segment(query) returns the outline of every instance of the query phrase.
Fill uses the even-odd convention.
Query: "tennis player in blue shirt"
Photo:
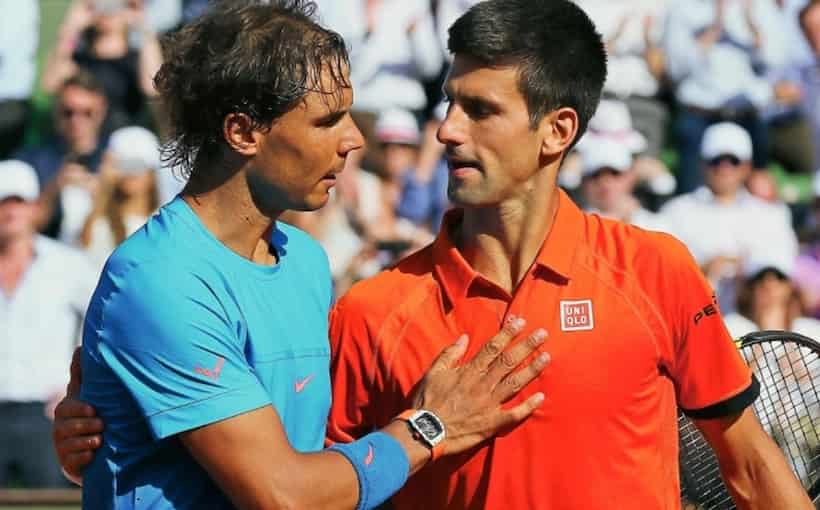
[[[82,352],[82,399],[96,408],[105,425],[102,446],[84,474],[84,509],[374,508],[396,491],[412,473],[440,455],[462,452],[530,415],[544,399],[540,393],[507,410],[500,406],[544,369],[546,356],[530,356],[544,339],[541,331],[512,344],[524,321],[514,318],[467,363],[459,363],[468,346],[464,337],[442,353],[421,382],[412,408],[389,425],[355,442],[322,450],[330,393],[327,316],[332,296],[326,254],[305,233],[275,221],[284,210],[314,210],[324,205],[348,154],[364,143],[348,112],[353,100],[343,39],[313,22],[311,1],[231,1],[218,5],[170,38],[166,46],[166,60],[155,81],[175,136],[165,156],[189,174],[185,190],[115,251],[106,265],[87,314]],[[74,441],[78,451],[89,445]]]

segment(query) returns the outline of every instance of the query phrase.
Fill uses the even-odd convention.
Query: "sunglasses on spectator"
[[[81,116],[88,119],[93,117],[95,113],[93,109],[89,108],[81,109],[83,108],[65,108],[65,107],[60,110],[61,117],[68,119],[76,115]]]
[[[724,163],[727,163],[731,165],[736,167],[741,164],[741,160],[737,157],[733,155],[729,154],[724,154],[711,159],[707,160],[708,165],[715,168],[720,166]]]
[[[0,205],[9,204],[19,204],[26,203],[26,199],[18,195],[10,195],[0,199]]]

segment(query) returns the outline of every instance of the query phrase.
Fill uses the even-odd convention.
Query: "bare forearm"
[[[358,478],[357,470],[347,457],[352,450],[341,452],[329,450],[312,453],[301,453],[290,447],[274,409],[268,407],[181,434],[180,438],[197,462],[205,468],[236,508],[244,510],[268,510],[286,508],[307,508],[350,509],[356,507],[360,497],[359,488],[367,486]],[[380,473],[399,475],[402,480],[405,473],[384,472],[390,469],[408,469],[395,460],[396,445],[391,440],[373,435],[361,439],[360,448],[353,457],[369,470],[369,477],[383,478]],[[409,459],[411,473],[416,471],[429,460],[431,453],[424,445],[414,440],[405,422],[393,422],[381,431],[397,441]],[[255,447],[247,448],[255,440]],[[393,488],[395,482],[386,485]],[[383,490],[380,498],[386,497]]]
[[[299,467],[294,478],[286,483],[292,491],[288,497],[297,507],[314,508],[334,508],[343,509],[355,507],[360,497],[359,490],[360,482],[351,464],[340,453],[325,451],[314,454],[300,455],[301,459],[294,464]],[[430,460],[431,454],[430,450],[412,437],[405,421],[394,421],[380,431],[391,436],[401,445],[408,457],[410,466],[409,475],[414,474]],[[327,480],[333,479],[333,483],[323,485],[317,488],[316,479]],[[389,468],[393,470],[394,466],[380,465],[380,469]],[[398,465],[395,469],[401,469]]]
[[[50,53],[47,59],[41,81],[41,87],[48,93],[55,93],[65,79],[71,75],[77,67],[72,58],[73,50],[76,43],[76,38],[71,35],[62,35],[57,45]]]
[[[65,79],[75,72],[76,65],[73,59],[73,54],[83,33],[84,27],[69,22],[65,22],[60,28],[56,43],[49,53],[42,75],[41,81],[41,85],[44,90],[49,93],[55,93]]]
[[[722,469],[723,476],[739,510],[759,510],[777,508],[787,508],[797,510],[810,510],[814,508],[805,491],[791,470],[777,446],[769,439],[768,444],[762,445],[744,465],[730,465]]]

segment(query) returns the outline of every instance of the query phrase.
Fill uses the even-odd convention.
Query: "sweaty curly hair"
[[[163,161],[189,178],[197,169],[196,162],[216,157],[223,143],[222,127],[225,116],[231,113],[244,113],[250,118],[255,129],[267,129],[279,117],[291,110],[312,90],[334,97],[350,86],[345,72],[349,64],[347,50],[341,36],[318,25],[313,16],[316,10],[314,2],[303,0],[227,0],[215,2],[206,13],[163,41],[164,63],[155,77],[155,83],[169,121],[172,137],[163,147]],[[330,73],[330,89],[322,89],[322,71]]]

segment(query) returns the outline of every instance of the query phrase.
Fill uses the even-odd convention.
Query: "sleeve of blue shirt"
[[[234,309],[228,292],[220,292],[204,278],[194,273],[160,263],[135,265],[123,271],[109,268],[103,276],[95,298],[100,309],[98,322],[96,349],[89,349],[89,355],[110,368],[127,388],[144,416],[153,435],[159,439],[247,412],[270,404],[270,399],[245,357],[240,332],[243,326],[230,318]]]

